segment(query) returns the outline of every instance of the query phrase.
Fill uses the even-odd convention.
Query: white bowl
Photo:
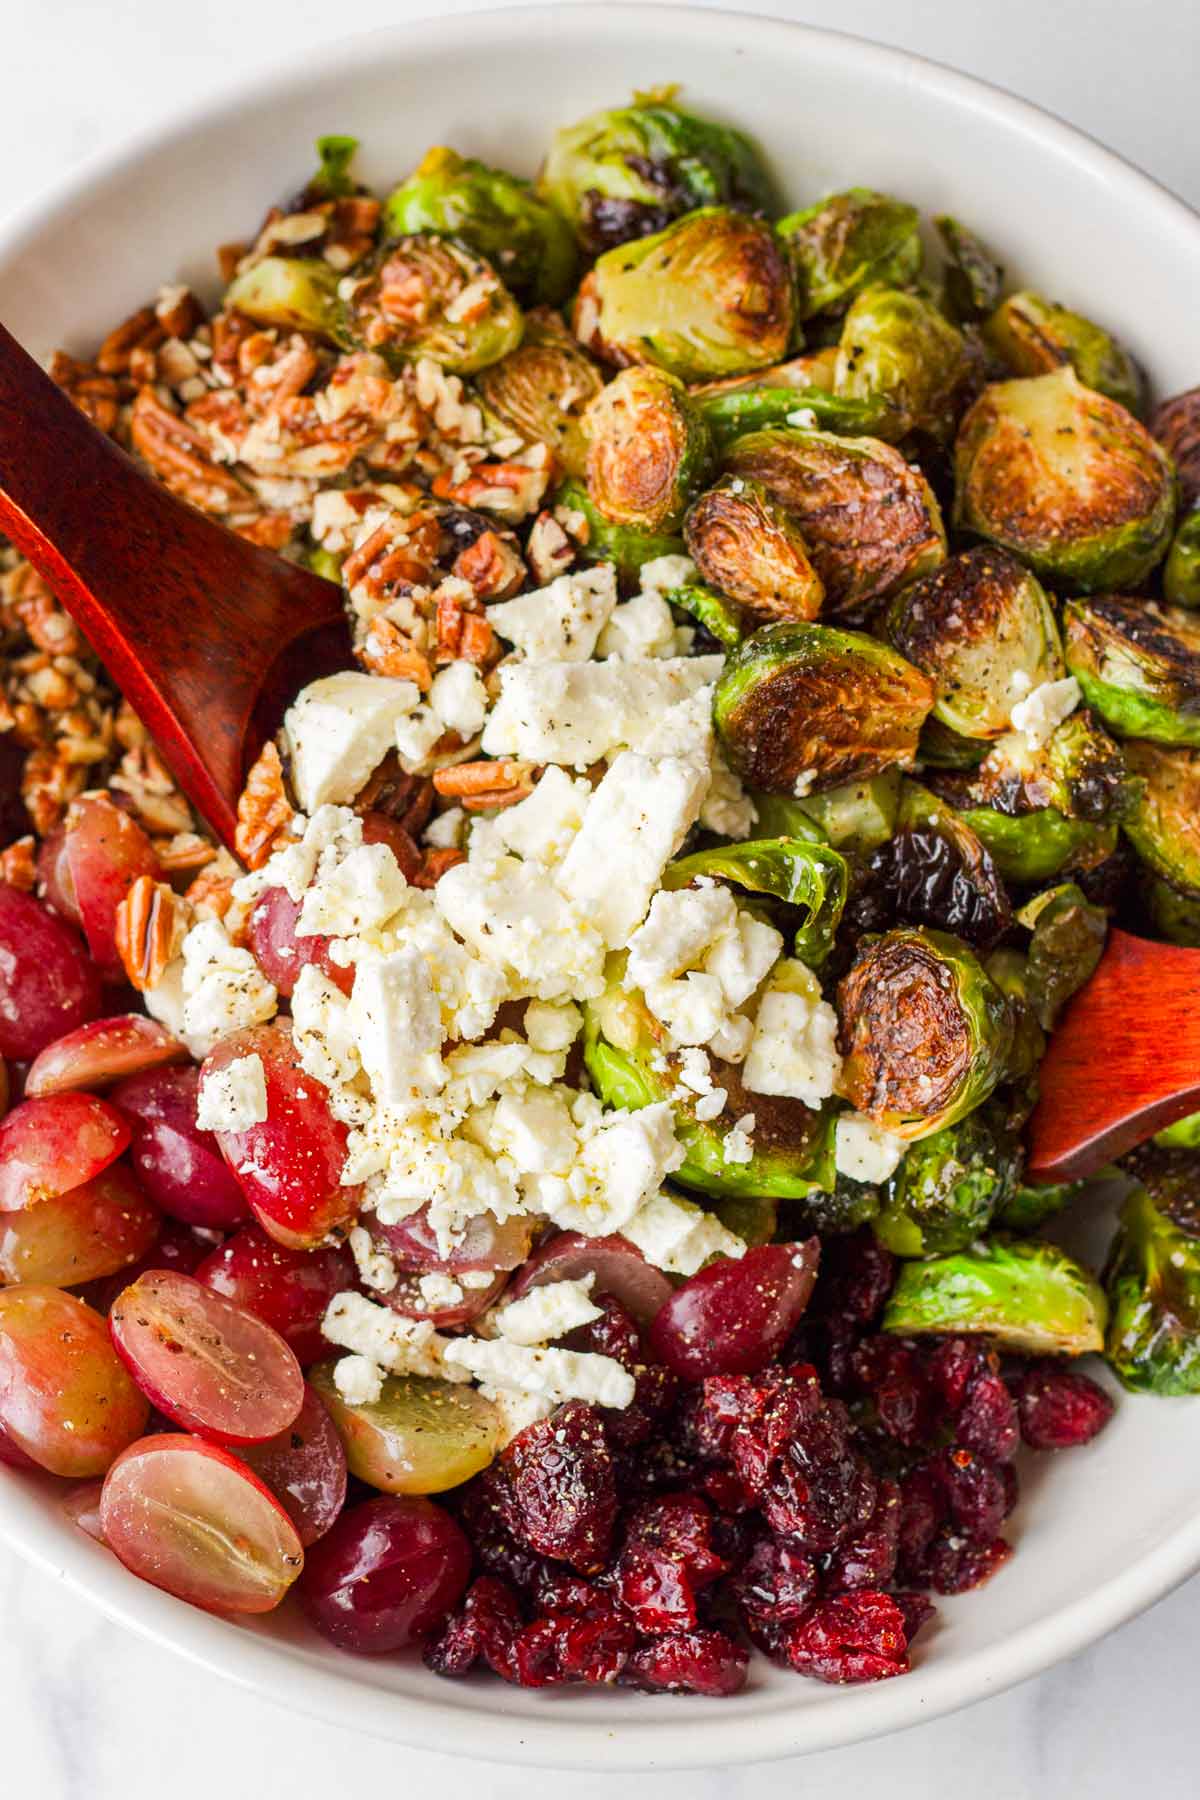
[[[213,246],[250,231],[270,200],[293,191],[311,163],[311,141],[322,131],[352,131],[363,140],[362,173],[382,186],[402,173],[435,141],[532,173],[553,127],[659,81],[682,81],[688,102],[747,127],[769,151],[785,193],[794,204],[849,183],[873,184],[969,221],[1021,276],[1112,324],[1166,392],[1196,382],[1195,297],[1200,291],[1200,220],[1176,199],[1082,135],[1003,93],[905,54],[804,27],[736,14],[607,4],[491,13],[416,24],[321,50],[77,175],[0,234],[0,317],[39,355],[59,345],[82,351],[169,278],[214,289]],[[261,1625],[230,1625],[140,1583],[60,1516],[50,1482],[0,1471],[0,1537],[143,1635],[290,1707],[420,1747],[537,1764],[610,1769],[737,1764],[842,1744],[925,1720],[994,1692],[1086,1647],[1200,1566],[1200,1405],[1123,1397],[1111,1428],[1089,1449],[1030,1462],[1015,1527],[1018,1555],[986,1589],[945,1605],[908,1678],[858,1689],[831,1689],[755,1662],[747,1691],[729,1702],[644,1697],[625,1691],[526,1693],[485,1678],[457,1684],[434,1679],[412,1658],[361,1660],[338,1653],[308,1631],[293,1609]]]

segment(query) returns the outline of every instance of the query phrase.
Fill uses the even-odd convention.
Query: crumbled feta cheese
[[[1023,734],[1028,750],[1035,752],[1042,749],[1054,732],[1077,707],[1082,697],[1080,686],[1074,675],[1062,679],[1040,683],[1012,707],[1011,718],[1013,729]]]
[[[390,1293],[396,1286],[399,1278],[395,1263],[387,1252],[377,1246],[366,1229],[357,1224],[349,1231],[348,1242],[363,1285],[382,1294]]]
[[[360,1355],[388,1373],[421,1375],[459,1380],[468,1378],[456,1368],[443,1365],[443,1354],[449,1341],[438,1335],[427,1321],[410,1321],[350,1289],[333,1297],[323,1317],[321,1331],[331,1343]]]
[[[513,756],[540,763],[557,762],[583,769],[623,746],[637,746],[660,723],[666,710],[717,679],[725,661],[720,655],[688,658],[648,659],[642,662],[552,662],[537,664],[511,663],[500,666],[501,691],[484,728],[482,743],[485,753],[497,756]]]
[[[423,1305],[432,1311],[440,1311],[460,1306],[464,1300],[464,1290],[458,1281],[441,1271],[430,1271],[420,1276],[416,1284]]]
[[[561,768],[551,765],[543,774],[528,797],[490,820],[477,822],[471,836],[471,856],[476,859],[497,854],[497,847],[508,850],[526,860],[550,866],[563,860],[582,824],[593,790],[584,778],[574,778]]]
[[[885,1181],[893,1174],[909,1147],[905,1140],[879,1126],[864,1115],[852,1111],[838,1115],[835,1128],[835,1160],[838,1173],[864,1183],[876,1184]]]
[[[719,747],[715,746],[712,752],[710,782],[700,813],[700,823],[705,829],[732,840],[743,840],[750,836],[758,817],[756,806],[737,775],[728,765]]]
[[[521,1298],[495,1309],[490,1318],[501,1339],[520,1345],[532,1346],[554,1342],[578,1327],[591,1323],[602,1316],[602,1311],[589,1298],[595,1275],[589,1275],[581,1280],[564,1280],[533,1288]]]
[[[633,1112],[618,1111],[602,1113],[595,1123],[583,1128],[583,1142],[575,1165],[565,1179],[554,1175],[530,1177],[525,1186],[529,1201],[563,1228],[580,1230],[592,1236],[621,1231],[641,1205],[684,1160],[684,1151],[674,1137],[672,1107],[666,1102],[659,1102]]]
[[[609,562],[559,576],[546,587],[488,607],[488,619],[500,636],[517,647],[529,662],[584,662],[593,655],[599,637],[617,602],[615,571]]]
[[[378,1402],[382,1395],[383,1371],[369,1358],[358,1353],[339,1358],[333,1369],[334,1384],[342,1398],[350,1405],[369,1405]]]
[[[584,904],[577,906],[551,883],[535,863],[523,864],[510,855],[488,863],[462,862],[445,873],[434,890],[436,902],[447,921],[481,959],[503,968],[509,977],[510,996],[552,1000],[567,996],[594,998],[603,990],[604,943]]]
[[[294,1045],[304,1072],[329,1089],[353,1082],[361,1068],[355,1031],[350,1019],[348,998],[323,970],[309,963],[301,968],[294,987],[291,1002]]]
[[[760,1003],[753,1036],[743,1071],[744,1087],[754,1092],[796,1098],[813,1108],[832,1095],[842,1063],[836,1049],[837,1019],[833,1009],[822,997],[816,977],[799,962],[781,962]]]
[[[234,900],[242,904],[249,904],[268,888],[283,887],[294,902],[300,903],[319,869],[333,867],[362,843],[362,820],[348,807],[323,805],[306,821],[298,815],[292,822],[292,829],[303,828],[299,839],[273,854],[262,867],[240,878],[233,886]]]
[[[206,918],[195,925],[184,940],[182,952],[183,1033],[194,1054],[204,1056],[223,1036],[269,1020],[277,1010],[277,994],[273,985],[266,980],[249,950],[232,945],[221,921]]]
[[[738,909],[729,889],[715,885],[708,887],[661,891],[654,895],[644,922],[628,939],[628,958],[625,981],[627,986],[642,987],[674,977],[701,960],[702,955],[724,933],[736,927]]]
[[[753,1159],[754,1151],[752,1135],[756,1121],[753,1112],[740,1117],[725,1135],[722,1145],[722,1158],[725,1163],[738,1165],[750,1163]]]
[[[664,1192],[651,1197],[624,1229],[623,1234],[651,1264],[668,1272],[692,1275],[714,1256],[741,1258],[746,1248],[744,1241],[724,1228],[715,1217],[689,1201]]]
[[[503,1448],[528,1427],[548,1417],[555,1409],[555,1403],[544,1396],[513,1389],[502,1389],[483,1383],[478,1391],[494,1405],[500,1419],[499,1447]]]
[[[261,1058],[257,1053],[237,1058],[220,1070],[211,1070],[204,1075],[199,1092],[196,1122],[201,1129],[222,1132],[239,1133],[267,1120],[268,1110],[265,1071]]]
[[[444,1364],[493,1387],[533,1394],[559,1405],[575,1398],[597,1406],[624,1408],[632,1402],[635,1392],[634,1376],[613,1359],[595,1354],[556,1349],[532,1348],[500,1340],[491,1341],[467,1337],[448,1340],[444,1355]]]
[[[465,837],[468,815],[462,807],[451,807],[431,820],[424,831],[422,841],[433,848],[461,848]]]
[[[715,976],[690,970],[683,977],[648,983],[642,993],[650,1012],[665,1028],[676,1044],[694,1046],[709,1043],[720,1028],[726,1016],[727,1008],[721,984]]]
[[[422,704],[413,709],[408,715],[397,720],[394,735],[394,741],[402,766],[407,773],[423,772],[436,745],[444,734],[445,728],[431,706]]]
[[[778,959],[784,947],[783,937],[775,928],[741,909],[736,909],[731,928],[719,936],[705,955],[702,966],[705,972],[719,981],[726,1005],[731,1011],[743,1005],[763,982]]]
[[[674,619],[669,606],[658,592],[645,591],[616,607],[599,637],[596,652],[599,657],[635,661],[646,658],[672,657],[678,654]]]
[[[660,557],[652,559],[642,566],[639,577],[642,590],[646,592],[659,593],[694,582],[699,574],[696,565],[689,557],[680,554],[669,553]]]
[[[486,690],[478,670],[466,660],[455,660],[434,675],[429,694],[429,705],[444,730],[456,732],[465,742],[475,737],[482,729],[488,705]]]
[[[564,1052],[574,1043],[582,1028],[583,1017],[579,1008],[570,1001],[546,1002],[534,1000],[526,1008],[523,1025],[527,1039],[536,1052]]]
[[[490,1123],[489,1146],[494,1153],[508,1155],[521,1175],[566,1174],[579,1154],[579,1138],[564,1095],[553,1090],[532,1087],[525,1091],[504,1093],[498,1100]]]
[[[417,706],[420,696],[415,683],[347,670],[318,680],[303,689],[285,715],[284,726],[291,757],[292,776],[302,810],[309,814],[324,803],[352,801],[392,745],[397,723]]]
[[[385,922],[404,902],[408,885],[391,849],[383,843],[361,844],[328,870],[322,868],[313,886],[305,893],[296,930],[297,937],[320,935],[347,937],[366,931]]]
[[[356,1038],[359,1055],[377,1101],[385,1105],[396,1105],[417,1095],[436,1092],[446,1078],[440,1056],[442,1037],[441,1013],[433,989],[429,966],[416,948],[406,946],[392,953],[359,961],[349,1007],[349,1021]]]
[[[707,783],[707,770],[690,760],[668,757],[654,761],[636,751],[620,753],[592,796],[585,820],[557,874],[558,887],[596,925],[609,947],[621,947],[644,917],[667,862],[676,853],[697,816]]]
[[[743,1014],[735,1013],[726,1018],[709,1041],[709,1049],[723,1061],[734,1064],[741,1063],[748,1052],[753,1035],[753,1022]]]
[[[184,1023],[183,960],[181,955],[172,959],[164,970],[157,983],[144,991],[142,997],[149,1015],[179,1039],[184,1040]],[[197,1049],[190,1045],[194,1055],[205,1055],[204,1047]]]

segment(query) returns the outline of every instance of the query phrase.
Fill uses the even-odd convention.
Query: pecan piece
[[[535,520],[528,537],[526,551],[531,570],[539,585],[546,586],[557,576],[570,568],[575,559],[575,548],[561,525],[550,511],[542,511]]]
[[[36,833],[44,837],[60,822],[70,802],[82,793],[87,783],[87,767],[74,764],[58,749],[38,745],[30,750],[22,772],[21,793]],[[21,722],[18,716],[17,727],[19,731]]]
[[[463,763],[435,772],[432,778],[435,789],[441,796],[454,799],[468,811],[499,810],[516,804],[533,792],[536,769],[532,763],[511,759],[482,760]]]
[[[36,876],[35,841],[31,834],[16,840],[0,853],[0,884],[10,885],[26,892],[33,892]]]
[[[487,618],[480,614],[468,614],[464,617],[460,643],[460,656],[478,666],[486,667],[499,659],[500,647],[494,630]]]
[[[462,550],[454,561],[452,573],[469,584],[478,600],[495,600],[507,598],[519,590],[526,576],[525,565],[517,548],[493,529],[487,529]]]
[[[151,305],[139,309],[111,332],[102,342],[96,360],[97,369],[103,374],[118,375],[128,373],[134,350],[155,350],[165,339],[167,331]]]
[[[244,789],[238,801],[234,848],[244,864],[251,870],[261,867],[275,850],[294,839],[290,828],[295,813],[286,791],[281,760],[275,742],[268,740],[248,775]]]
[[[361,813],[372,812],[382,813],[399,823],[412,838],[417,838],[431,817],[435,796],[434,783],[426,776],[415,775],[403,769],[396,751],[392,750],[385,756],[354,801],[355,810]]]
[[[412,886],[425,889],[433,888],[446,870],[467,859],[463,850],[448,848],[428,848],[424,850],[420,867],[410,879]]]
[[[111,434],[118,422],[120,406],[119,387],[115,377],[101,373],[90,364],[75,359],[60,351],[54,354],[49,367],[50,378],[66,392],[85,415],[103,432]]]
[[[357,652],[359,659],[370,672],[380,675],[411,680],[424,692],[428,691],[434,677],[428,659],[392,621],[381,615],[371,622],[362,645]]]
[[[232,472],[213,462],[208,445],[201,433],[163,405],[152,388],[142,387],[133,404],[130,427],[132,444],[166,487],[201,510],[221,515],[238,513],[249,519],[260,511],[253,497]]]
[[[115,927],[116,949],[131,985],[140,993],[157,985],[171,960],[183,925],[184,910],[171,887],[145,874],[136,880],[116,908]]]

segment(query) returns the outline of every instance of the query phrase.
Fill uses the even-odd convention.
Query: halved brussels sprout
[[[1083,1181],[1058,1184],[1037,1185],[1020,1183],[1012,1194],[997,1208],[993,1222],[999,1228],[1017,1234],[1031,1233],[1065,1210],[1087,1185]]]
[[[540,193],[572,226],[583,248],[592,254],[660,230],[672,219],[696,208],[718,203],[751,212],[771,211],[772,188],[759,154],[751,140],[733,128],[697,117],[674,104],[669,90],[637,97],[631,106],[601,111],[555,133],[537,185]]]
[[[949,215],[940,215],[933,220],[944,254],[943,290],[947,311],[961,323],[973,323],[983,318],[994,309],[1000,299],[1003,270],[983,243],[966,227]]]
[[[1152,434],[1173,459],[1179,481],[1181,505],[1190,510],[1200,504],[1200,386],[1172,397],[1158,406],[1151,423]]]
[[[341,278],[333,266],[318,258],[267,256],[236,275],[224,294],[223,305],[267,326],[308,331],[335,342],[345,343],[337,287]]]
[[[474,381],[488,422],[502,433],[513,433],[527,442],[542,442],[551,446],[564,473],[581,478],[586,472],[587,446],[582,420],[587,407],[603,387],[603,377],[563,323],[559,313],[542,308],[527,315],[524,335],[519,347],[477,374]]]
[[[710,473],[713,455],[710,433],[679,380],[656,367],[635,367],[622,370],[592,399],[585,417],[588,489],[594,504],[610,522],[653,532],[674,531],[679,527],[690,500]]]
[[[747,840],[698,852],[668,864],[661,881],[665,889],[683,888],[700,877],[727,880],[750,894],[761,894],[805,910],[806,917],[794,934],[794,954],[810,966],[818,966],[829,953],[841,918],[849,887],[849,870],[844,856],[826,844],[786,836],[772,839]]]
[[[393,238],[428,232],[456,239],[489,260],[513,292],[535,304],[559,304],[573,287],[577,259],[573,232],[560,214],[536,196],[529,182],[474,159],[464,158],[446,146],[431,147],[413,173],[389,194],[383,209],[384,233]]]
[[[913,781],[902,782],[895,834],[872,855],[869,869],[885,910],[881,919],[935,927],[955,933],[977,947],[990,947],[1012,924],[1011,904],[994,860],[974,832],[947,802]]]
[[[1004,946],[988,954],[985,966],[990,977],[1009,1002],[1014,1024],[1013,1047],[1010,1053],[1005,1097],[1007,1102],[1007,1124],[1018,1130],[1037,1100],[1036,1071],[1046,1050],[1046,1040],[1032,1004],[1028,957],[1014,947]]]
[[[871,285],[858,295],[845,316],[839,346],[836,379],[837,394],[878,406],[880,419],[875,435],[893,442],[916,435],[942,448],[953,441],[958,420],[976,389],[982,384],[981,358],[970,350],[960,331],[924,296],[894,287]]]
[[[1048,301],[1029,289],[1006,296],[983,326],[983,336],[988,344],[1015,376],[1038,376],[1070,363],[1084,386],[1109,397],[1135,413],[1141,410],[1145,395],[1145,383],[1133,358],[1108,331],[1076,312]]]
[[[817,617],[824,597],[823,583],[810,562],[804,539],[792,515],[758,483],[743,477],[728,475],[694,502],[684,522],[684,538],[688,551],[706,582],[754,614],[807,620]]]
[[[1151,742],[1133,741],[1125,746],[1127,764],[1132,775],[1140,780],[1140,787],[1132,792],[1122,824],[1138,855],[1158,877],[1190,896],[1200,896],[1200,751],[1165,749]]]
[[[450,240],[416,233],[385,244],[342,298],[344,329],[355,345],[379,353],[396,369],[419,358],[430,358],[452,372],[470,375],[509,354],[521,340],[524,319],[516,302],[489,262]]]
[[[759,430],[794,424],[806,429],[814,425],[847,437],[874,434],[887,413],[879,401],[834,394],[817,387],[792,387],[781,385],[741,385],[724,391],[692,393],[721,450],[738,438]]]
[[[918,761],[924,766],[933,770],[969,771],[977,768],[988,754],[989,740],[966,737],[948,726],[933,712],[923,726],[918,748]]]
[[[1168,602],[1175,606],[1200,610],[1200,506],[1185,515],[1176,532],[1169,551],[1163,573],[1163,591]]]
[[[900,654],[931,677],[937,689],[933,715],[956,733],[969,738],[994,739],[1011,728],[1012,705],[1040,684],[1060,678],[1064,671],[1061,642],[1053,608],[1040,582],[1007,552],[990,546],[981,546],[952,557],[940,569],[905,588],[892,604],[887,621],[888,637]]]
[[[1148,874],[1143,885],[1142,899],[1156,934],[1172,943],[1189,948],[1200,948],[1200,895],[1185,893],[1157,875]]]
[[[552,497],[555,507],[581,516],[586,523],[587,539],[579,544],[580,555],[588,562],[609,561],[614,564],[621,586],[628,588],[636,585],[641,569],[648,563],[666,555],[683,555],[684,548],[682,536],[666,533],[652,533],[613,523],[605,518],[593,502],[586,486],[579,480],[568,480],[560,484]]]
[[[1152,1140],[1153,1146],[1166,1149],[1200,1149],[1200,1112],[1188,1115],[1156,1133]]]
[[[1151,739],[1167,744],[1200,745],[1200,623],[1190,613],[1149,602],[1106,595],[1068,603],[1063,615],[1067,667],[1077,679],[1086,700],[1118,735]]]
[[[938,504],[923,476],[892,447],[870,437],[848,439],[820,431],[791,427],[751,433],[734,441],[726,455],[726,469],[732,476],[757,481],[793,515],[826,591],[826,609],[853,618],[867,613],[908,583],[934,571],[946,558],[946,539]]]
[[[1114,853],[1118,839],[1117,826],[1073,818],[1050,806],[1014,816],[989,807],[965,808],[960,816],[988,850],[1005,881],[1028,884],[1049,880],[1068,871],[1082,871],[1096,867]]]
[[[791,274],[784,251],[770,224],[721,207],[706,207],[682,217],[662,231],[604,253],[580,290],[576,320],[577,336],[604,357],[619,362],[650,362],[687,381],[765,368],[779,361],[789,348],[794,314]]]
[[[759,629],[730,656],[714,693],[714,723],[731,765],[751,786],[770,792],[803,795],[912,761],[922,720],[932,703],[932,683],[881,642],[866,635],[809,623],[781,621]]]
[[[919,274],[922,258],[919,232],[920,216],[915,207],[866,188],[854,188],[828,197],[779,221],[777,228],[787,246],[797,277],[799,317],[804,321],[822,312],[842,312],[857,293],[873,282],[905,283]]]
[[[1124,1386],[1133,1391],[1175,1396],[1200,1393],[1200,1243],[1194,1211],[1179,1222],[1139,1184],[1125,1200],[1104,1276],[1110,1308],[1106,1358]],[[1192,1170],[1192,1188],[1200,1187],[1200,1171]]]
[[[1176,485],[1170,460],[1137,420],[1120,404],[1083,386],[1069,363],[1050,374],[989,384],[962,421],[956,447],[956,523],[962,530],[1008,548],[1044,578],[1083,593],[1138,584],[1163,556],[1171,537]]]
[[[316,147],[319,164],[317,171],[305,186],[304,198],[318,201],[355,194],[358,185],[350,173],[350,166],[359,147],[359,140],[351,136],[339,134],[326,134],[317,138]]]
[[[1104,909],[1088,900],[1076,883],[1066,883],[1038,894],[1018,912],[1018,921],[1033,933],[1027,951],[1029,1001],[1044,1031],[1052,1031],[1066,1002],[1085,985],[1095,971],[1106,944],[1108,920]]]
[[[959,1120],[985,1100],[1007,1072],[1015,1027],[1010,1003],[960,938],[937,930],[903,928],[863,942],[838,991],[839,1043],[844,1059],[840,1090],[855,1108],[886,1129],[910,1140],[922,1139]]]
[[[911,1148],[885,1187],[882,1207],[872,1226],[884,1247],[901,1257],[929,1257],[963,1249],[983,1235],[995,1214],[1014,1194],[1023,1157],[1017,1140],[990,1118],[986,1107],[925,1138]]]
[[[760,827],[772,835],[808,835],[815,827],[833,847],[864,856],[892,837],[900,808],[901,770],[894,766],[878,774],[800,798],[755,793],[753,797]]]
[[[1046,1241],[993,1239],[936,1260],[903,1264],[884,1315],[883,1330],[904,1336],[928,1333],[981,1334],[993,1338],[1002,1348],[1023,1354],[1076,1356],[1102,1349],[1107,1312],[1104,1292],[1089,1272],[1057,1246]]]
[[[713,637],[728,649],[736,648],[755,623],[736,602],[700,583],[689,583],[665,591],[665,597],[669,603],[687,613]]]

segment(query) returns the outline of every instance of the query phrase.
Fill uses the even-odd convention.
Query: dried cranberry
[[[1020,1437],[1016,1402],[1000,1375],[993,1371],[976,1378],[969,1386],[964,1403],[955,1424],[955,1436],[958,1443],[1002,1463],[1008,1463],[1016,1453]]]
[[[519,1686],[537,1688],[569,1682],[606,1683],[616,1680],[637,1640],[636,1630],[610,1597],[600,1595],[586,1613],[550,1613],[534,1620],[515,1635],[505,1673]]]
[[[874,1336],[862,1341],[853,1354],[852,1365],[856,1379],[872,1397],[879,1423],[888,1435],[907,1447],[915,1447],[928,1441],[934,1428],[934,1403],[917,1352],[909,1345],[894,1338]]]
[[[956,1413],[966,1401],[968,1389],[975,1380],[990,1372],[994,1359],[990,1362],[987,1350],[978,1341],[968,1337],[950,1336],[939,1339],[931,1351],[927,1367],[929,1379],[949,1409]]]
[[[907,1641],[910,1647],[919,1631],[936,1615],[937,1608],[927,1595],[912,1591],[898,1591],[892,1595],[904,1618]]]
[[[610,1294],[603,1293],[592,1296],[593,1304],[601,1309],[601,1317],[577,1328],[562,1340],[565,1347],[578,1351],[606,1355],[633,1372],[642,1361],[641,1340],[637,1325],[620,1301]]]
[[[1038,1450],[1066,1449],[1089,1442],[1107,1423],[1114,1409],[1110,1395],[1089,1377],[1048,1358],[1030,1363],[1015,1380],[1021,1435],[1027,1445]]]
[[[908,1671],[907,1638],[904,1614],[891,1595],[869,1591],[836,1596],[819,1604],[805,1619],[790,1627],[785,1639],[788,1661],[796,1671],[826,1682],[845,1684],[880,1680]]]
[[[913,1577],[932,1587],[936,1593],[948,1596],[964,1592],[985,1582],[1002,1567],[1012,1554],[1011,1546],[1000,1536],[985,1544],[973,1543],[954,1531],[948,1529],[938,1535],[913,1570]]]
[[[739,1610],[749,1626],[777,1626],[792,1622],[804,1616],[816,1598],[819,1588],[818,1566],[810,1556],[779,1539],[764,1536],[755,1546],[732,1586]]]
[[[905,1564],[918,1565],[946,1518],[947,1502],[943,1486],[929,1468],[919,1466],[906,1474],[901,1481],[901,1501],[899,1535],[900,1554]]]
[[[935,1461],[935,1474],[943,1483],[953,1523],[959,1533],[975,1544],[990,1542],[997,1534],[1005,1516],[1007,1492],[999,1466],[989,1459],[960,1446],[941,1453]]]
[[[473,1583],[457,1611],[451,1615],[439,1633],[426,1644],[423,1654],[426,1665],[436,1673],[451,1677],[465,1676],[481,1659],[498,1674],[507,1672],[513,1641],[522,1624],[520,1608],[512,1592],[502,1581],[484,1575]]]
[[[724,1572],[726,1564],[713,1548],[711,1536],[712,1516],[704,1501],[695,1495],[671,1495],[641,1503],[630,1516],[626,1541],[614,1565],[612,1576],[615,1590],[645,1636],[692,1628],[697,1622],[696,1595]]]
[[[897,1563],[901,1517],[900,1485],[892,1480],[880,1481],[875,1509],[866,1525],[850,1534],[832,1555],[826,1573],[826,1585],[831,1591],[887,1587],[893,1578]]]
[[[598,1572],[606,1562],[617,1514],[617,1497],[613,1461],[602,1421],[595,1409],[581,1402],[570,1402],[548,1418],[522,1430],[503,1453],[499,1464],[508,1481],[498,1494],[509,1531],[537,1552],[563,1560],[583,1574]]]
[[[666,1635],[642,1645],[630,1655],[621,1678],[625,1683],[653,1691],[692,1692],[715,1697],[727,1696],[739,1691],[745,1682],[748,1663],[748,1651],[720,1630],[702,1629]]]
[[[825,1318],[839,1317],[865,1328],[877,1320],[894,1284],[896,1259],[879,1243],[868,1227],[856,1232],[827,1240],[822,1249],[822,1269],[814,1301],[814,1309]]]
[[[496,1577],[522,1591],[531,1590],[545,1566],[542,1558],[516,1539],[506,1524],[509,1484],[505,1471],[494,1463],[479,1477],[450,1497],[457,1505],[460,1521],[472,1544],[477,1562],[488,1575]]]
[[[629,1406],[622,1409],[605,1409],[603,1414],[610,1445],[630,1447],[645,1443],[661,1429],[661,1424],[675,1405],[681,1386],[678,1378],[670,1371],[658,1364],[637,1368],[635,1383],[635,1398]]]
[[[723,1467],[715,1467],[705,1471],[701,1479],[701,1486],[706,1497],[724,1514],[733,1515],[744,1513],[754,1508],[756,1504],[756,1496],[733,1470]]]

